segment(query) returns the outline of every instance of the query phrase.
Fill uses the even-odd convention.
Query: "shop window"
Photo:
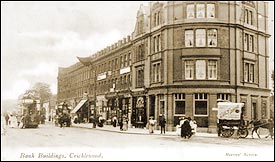
[[[207,112],[207,94],[205,93],[197,93],[199,94],[195,94],[195,115],[205,115],[209,114]]]
[[[185,114],[185,94],[174,94],[175,110],[175,115],[181,115]]]
[[[229,94],[220,93],[218,94],[217,95],[217,101],[230,101],[231,99],[231,95]]]

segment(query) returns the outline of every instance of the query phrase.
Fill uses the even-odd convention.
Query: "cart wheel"
[[[248,135],[248,130],[245,128],[240,128],[238,131],[238,133],[241,139],[242,138],[246,138]]]
[[[227,137],[227,138],[231,137],[234,133],[234,130],[231,126],[230,129],[223,129],[221,133],[223,137]]]

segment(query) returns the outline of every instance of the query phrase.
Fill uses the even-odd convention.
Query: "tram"
[[[21,124],[20,128],[37,128],[40,122],[40,117],[38,109],[40,102],[39,97],[36,96],[30,92],[26,92],[22,97],[21,99],[20,97],[21,102],[20,107],[21,105]]]

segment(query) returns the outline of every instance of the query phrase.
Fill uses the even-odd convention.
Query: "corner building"
[[[268,9],[267,2],[253,1],[170,1],[168,2],[151,2],[146,6],[141,5],[137,13],[135,29],[131,35],[86,58],[79,58],[79,63],[70,67],[60,70],[58,76],[58,98],[60,102],[66,100],[73,105],[80,101],[82,93],[88,92],[90,98],[95,104],[96,112],[102,114],[108,120],[115,114],[119,116],[126,115],[133,126],[138,127],[144,127],[151,115],[158,121],[160,115],[165,114],[168,130],[175,130],[175,126],[179,123],[179,116],[189,116],[197,121],[198,126],[210,132],[216,132],[217,111],[213,108],[217,108],[217,100],[223,100],[245,103],[245,120],[266,118],[270,117],[269,97],[270,93],[269,84],[269,61],[268,40],[270,36],[267,30]]]

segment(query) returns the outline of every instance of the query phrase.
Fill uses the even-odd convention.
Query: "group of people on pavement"
[[[181,129],[180,135],[181,133],[181,137],[186,139],[186,138],[188,139],[193,135],[196,133],[197,125],[195,120],[191,119],[191,117],[184,117],[186,116],[182,117],[181,116],[179,125]]]
[[[10,128],[14,128],[18,127],[21,121],[21,120],[20,116],[16,115],[15,115],[11,113],[12,114],[6,114],[5,117],[6,126],[9,126]]]
[[[113,128],[114,127],[118,126],[117,125],[117,122],[119,124],[121,132],[122,131],[127,131],[128,129],[128,119],[126,115],[122,115],[124,116],[118,118],[115,116],[113,116],[112,121]]]
[[[148,127],[149,129],[149,133],[151,133],[149,134],[154,133],[155,125],[156,127],[157,121],[153,119],[155,118],[151,116],[149,119]],[[161,115],[159,121],[159,125],[161,128],[161,135],[162,133],[166,134],[165,133],[166,120],[164,115]]]
[[[185,117],[185,116],[180,118],[179,126],[178,126],[180,129],[180,134],[182,138],[186,138],[188,139],[193,135],[196,133],[197,125],[195,120],[190,117]],[[160,134],[165,134],[166,122],[165,115],[160,115],[159,121],[155,120],[153,116],[149,117],[148,125],[149,133],[150,134],[154,133],[155,128],[156,130],[157,122],[160,127]],[[113,127],[117,127],[118,124],[121,131],[127,131],[128,129],[128,119],[126,115],[121,115],[123,116],[117,117],[116,115],[112,117],[111,122],[111,123]],[[103,124],[105,121],[101,114],[98,119],[98,124],[96,124],[100,127],[103,127]]]

